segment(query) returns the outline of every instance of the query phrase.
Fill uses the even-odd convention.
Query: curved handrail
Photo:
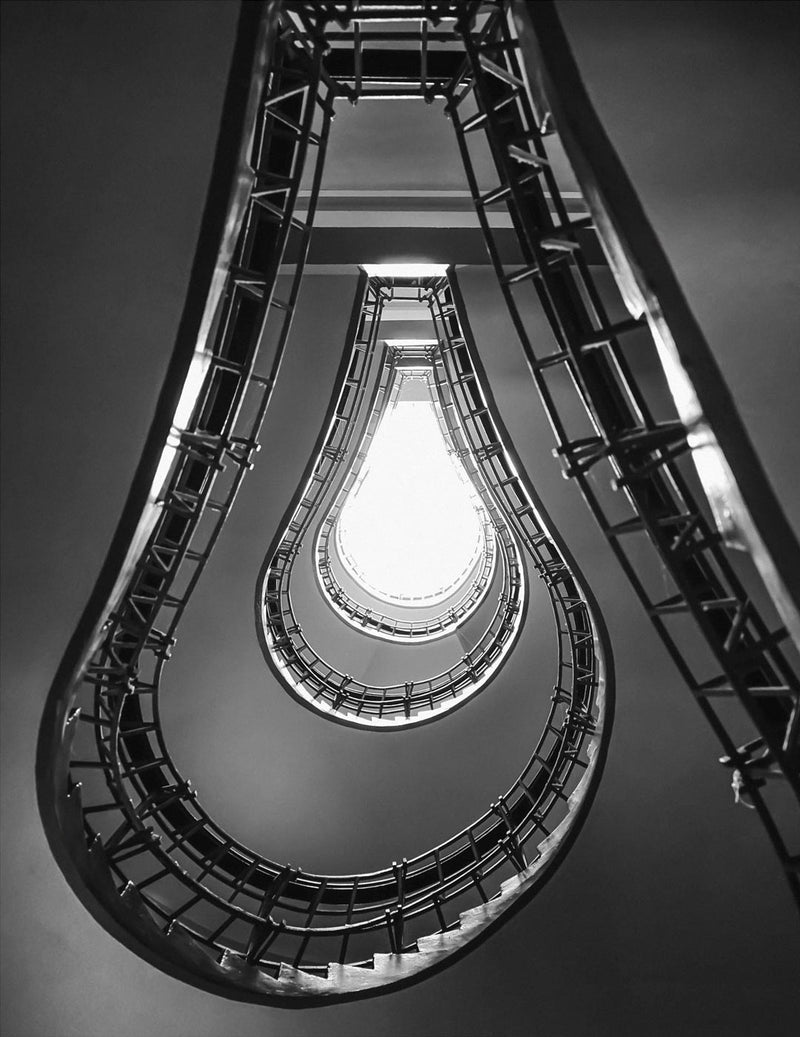
[[[501,591],[487,625],[473,648],[450,667],[436,675],[390,685],[370,685],[321,658],[304,634],[293,602],[292,577],[304,538],[309,536],[329,497],[334,501],[319,524],[315,555],[325,585],[326,542],[341,499],[357,475],[357,464],[366,452],[365,437],[374,432],[386,403],[393,400],[399,351],[384,349],[378,359],[374,348],[379,335],[381,290],[370,283],[366,297],[372,300],[369,341],[354,341],[342,360],[323,437],[316,444],[314,464],[308,469],[270,547],[258,583],[257,599],[263,603],[259,636],[268,662],[291,694],[304,705],[340,722],[381,730],[427,723],[463,705],[493,679],[520,632],[525,606],[525,580],[517,545],[474,464],[472,477],[494,529],[493,537],[500,546]],[[352,446],[353,431],[358,422],[374,357],[380,365],[370,400],[370,411],[354,462],[344,475],[336,475]],[[464,444],[456,404],[443,398],[438,406],[455,444]],[[364,311],[361,286],[356,294],[351,327],[364,325],[355,315]],[[431,351],[432,372],[443,362],[436,351]],[[333,586],[331,605],[339,606]]]
[[[784,645],[795,622],[786,596],[774,597],[786,625],[779,626],[750,575],[723,550],[732,527],[726,522],[715,531],[696,492],[697,471],[712,494],[739,498],[737,524],[743,531],[750,519],[740,510],[742,479],[756,498],[763,536],[772,535],[772,564],[779,567],[782,542],[788,551],[781,577],[800,595],[794,538],[769,492],[707,348],[629,181],[593,111],[551,2],[498,6],[476,35],[466,18],[458,26],[468,58],[447,96],[480,227],[567,476],[576,483],[681,674],[726,751],[720,762],[732,769],[737,800],[741,794],[754,805],[800,906],[796,824],[789,826],[782,807],[772,810],[769,789],[781,779],[800,803],[800,677]],[[585,232],[596,225],[622,300],[633,317],[611,320],[604,293],[595,280]],[[588,217],[570,219],[550,140],[557,134],[592,211]],[[628,342],[640,356],[649,347],[675,403],[677,417],[659,421],[665,402],[639,379],[627,357]],[[511,269],[503,262],[486,210],[495,205],[507,207],[524,264]],[[470,154],[471,132],[484,134],[500,181],[488,192],[477,181]],[[553,342],[533,344],[528,333],[522,296],[528,289],[552,329]],[[562,376],[591,433],[571,431],[576,422],[554,393],[549,379]],[[668,576],[674,592],[650,586],[638,552],[644,547]],[[739,726],[753,735],[732,732],[714,699],[740,705]],[[477,101],[478,113],[463,121],[459,109],[467,95]],[[766,573],[767,589],[775,591],[774,574]],[[700,385],[692,386],[691,369],[697,367]]]
[[[595,794],[607,746],[613,694],[612,664],[602,620],[565,550],[545,527],[546,515],[521,473],[515,476],[528,501],[515,519],[533,532],[558,631],[557,679],[543,733],[517,781],[470,826],[422,854],[378,871],[349,876],[313,875],[254,854],[212,821],[168,754],[159,713],[160,684],[177,626],[245,478],[288,335],[302,262],[287,301],[274,300],[273,289],[289,233],[297,230],[306,249],[314,198],[306,225],[294,219],[294,204],[309,143],[323,154],[332,102],[319,91],[323,39],[298,38],[272,2],[262,9],[246,5],[241,20],[220,145],[229,161],[217,164],[178,346],[126,508],[100,578],[52,685],[42,720],[37,759],[37,794],[48,840],[66,877],[97,920],[137,954],[178,978],[224,996],[283,1006],[352,999],[404,985],[445,966],[485,938],[547,882],[577,833]],[[264,322],[277,311],[283,324],[266,371],[256,363]],[[503,456],[498,434],[482,446],[486,460]],[[356,937],[371,939],[372,957],[348,943]],[[311,129],[317,105],[323,112],[322,132]],[[220,262],[226,268],[222,291],[214,292]],[[201,352],[201,379],[191,358]],[[424,920],[428,935],[412,931]],[[322,161],[313,176],[317,192]]]
[[[691,433],[692,458],[725,544],[748,551],[796,645],[800,650],[800,542],[788,522],[750,440],[716,362],[627,175],[592,106],[551,1],[532,5],[516,2],[512,6],[522,43],[529,86],[537,103],[550,110],[593,217],[599,239],[632,317],[646,316],[681,421]]]
[[[325,423],[325,431],[316,444],[313,458],[270,546],[260,584],[272,576],[266,593],[272,603],[284,599],[282,624],[291,628],[297,625],[290,603],[289,584],[297,552],[311,533],[321,509],[328,508],[315,534],[315,570],[326,600],[342,619],[364,632],[391,639],[431,640],[450,632],[479,605],[488,590],[495,559],[495,539],[487,537],[487,558],[468,577],[468,587],[460,601],[448,601],[446,612],[415,621],[406,621],[358,602],[344,591],[333,569],[329,538],[343,501],[354,484],[386,407],[398,392],[397,364],[398,352],[385,346],[378,357],[377,351],[382,305],[393,297],[395,286],[370,279],[367,304],[359,302],[362,289],[357,292],[346,345]],[[367,389],[371,380],[373,384],[367,401]],[[370,327],[368,338],[364,339],[366,325]]]

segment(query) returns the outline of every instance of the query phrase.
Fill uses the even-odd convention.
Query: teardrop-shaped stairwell
[[[37,763],[38,800],[48,840],[70,884],[102,925],[139,955],[176,977],[223,996],[278,1005],[320,1004],[377,994],[432,974],[480,943],[549,880],[580,830],[598,787],[610,735],[615,680],[608,638],[594,599],[521,464],[492,397],[456,274],[360,277],[327,423],[257,579],[257,626],[265,656],[288,690],[312,711],[350,725],[398,731],[437,718],[468,701],[499,672],[524,622],[526,594],[545,594],[554,620],[554,669],[530,681],[547,715],[516,778],[470,823],[424,850],[348,874],[316,873],[252,850],[211,816],[169,751],[160,707],[164,675],[186,607],[216,547],[259,448],[261,425],[279,375],[298,299],[335,103],[369,97],[445,98],[492,264],[555,437],[557,457],[583,495],[713,728],[765,828],[797,897],[797,856],[769,808],[766,776],[797,794],[798,681],[784,644],[796,629],[793,540],[779,553],[781,517],[772,504],[749,444],[709,390],[707,351],[672,277],[635,199],[582,91],[550,4],[441,2],[403,5],[416,24],[410,48],[390,3],[312,4],[244,5],[216,161],[179,339],[125,512],[95,590],[56,675],[42,718]],[[452,610],[402,622],[394,600],[374,612],[380,583],[349,550],[351,585],[336,556],[336,528],[359,474],[349,453],[373,434],[407,360],[422,370],[444,442],[454,452],[485,515],[475,562],[453,565]],[[448,672],[380,688],[332,665],[314,650],[294,612],[291,579],[302,559],[341,629],[400,651],[457,638],[486,610],[485,634]],[[425,355],[380,345],[381,309],[396,293],[410,292],[429,310],[434,342]],[[696,390],[657,421],[622,347],[632,340],[651,349],[650,328],[669,380]],[[759,596],[748,594],[723,549],[735,532],[775,588],[784,625],[763,617]],[[715,459],[731,490],[726,526],[718,532],[694,494],[708,492],[701,465],[687,478],[693,452]],[[596,226],[629,316],[612,318],[587,260]],[[669,592],[657,597],[625,547],[641,533]],[[711,700],[738,703],[756,734],[744,745],[729,734]],[[559,180],[562,143],[587,198],[579,216],[566,205]],[[394,49],[364,47],[359,25],[387,18]],[[499,244],[491,210],[503,206],[516,242],[512,264]],[[481,138],[499,182],[479,185],[470,148]],[[533,341],[528,317],[534,304],[550,331]],[[670,626],[675,616],[692,621],[692,641]],[[286,292],[275,294],[282,264],[291,260]],[[306,211],[297,208],[301,183],[308,190]],[[706,668],[694,665],[699,640]]]

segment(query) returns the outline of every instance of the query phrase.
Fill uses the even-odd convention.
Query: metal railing
[[[314,557],[326,592],[337,611],[345,611],[337,597],[328,552],[328,541],[342,501],[352,489],[381,417],[398,393],[405,353],[401,347],[376,352],[383,301],[391,297],[398,284],[365,282],[362,275],[355,301],[348,340],[324,435],[318,441],[313,462],[269,549],[260,580],[265,655],[280,679],[303,704],[341,722],[373,727],[421,724],[452,710],[482,689],[495,674],[520,632],[525,602],[525,580],[516,543],[475,466],[470,474],[500,548],[501,580],[499,597],[487,625],[474,647],[447,669],[430,677],[383,686],[367,684],[320,657],[304,634],[292,597],[292,577],[304,541],[319,526]],[[455,448],[467,455],[457,403],[441,394],[438,411]],[[359,448],[353,452],[355,433],[370,377],[370,368],[378,365]],[[444,363],[435,349],[426,360],[437,388],[445,379],[432,373]],[[478,604],[489,584],[490,570],[481,586],[476,579]],[[366,627],[367,616],[355,610]],[[374,621],[387,623],[384,617],[371,617]]]
[[[451,18],[463,41],[456,72],[446,80],[426,78],[427,47],[400,52],[391,83],[350,72],[340,86],[324,61],[326,19],[347,23],[357,14],[353,4],[287,4],[293,19],[272,3],[243,9],[212,183],[179,340],[140,467],[100,579],[57,673],[45,707],[37,756],[37,791],[46,833],[60,867],[95,918],[136,953],[187,982],[230,997],[279,1005],[351,999],[402,986],[453,961],[499,926],[549,879],[579,830],[595,794],[607,748],[613,698],[611,658],[601,616],[507,441],[479,363],[455,276],[426,286],[442,347],[437,390],[456,404],[472,463],[526,550],[552,601],[558,659],[545,727],[519,777],[470,825],[421,854],[374,871],[342,876],[313,874],[250,851],[210,818],[168,754],[159,713],[160,684],[178,624],[256,451],[259,427],[277,374],[296,301],[334,97],[392,88],[395,80],[445,93],[462,150],[472,132],[486,132],[500,178],[497,187],[481,195],[465,153],[476,206],[506,299],[556,436],[557,448],[722,743],[797,892],[797,859],[765,802],[771,776],[796,795],[797,679],[785,653],[786,632],[767,623],[758,591],[744,588],[708,518],[690,469],[692,428],[680,417],[656,418],[624,355],[629,339],[645,345],[643,320],[611,321],[580,244],[584,224],[571,223],[547,156],[547,138],[571,104],[583,103],[550,13],[550,5],[420,3],[420,20]],[[535,355],[514,294],[528,287],[553,322],[555,349]],[[675,583],[674,594],[655,598],[634,566],[626,544],[641,534]],[[496,203],[508,206],[524,258],[521,267],[505,269],[484,213]],[[548,377],[566,371],[592,429],[576,434],[555,407]],[[699,673],[671,624],[677,615],[692,621],[708,647],[711,673]],[[716,699],[739,704],[757,733],[752,745],[737,745],[713,707]],[[288,298],[275,299],[274,283],[291,234],[301,257]],[[294,206],[308,152],[317,154],[308,219],[296,220]],[[355,24],[389,16],[396,6],[363,1]],[[599,475],[604,466],[617,483],[616,512],[611,514]],[[599,195],[580,160],[574,161],[592,207]],[[258,358],[265,327],[275,328],[274,345]],[[462,120],[459,109],[469,96],[479,101],[476,113]],[[593,211],[601,237],[613,254],[609,229]],[[606,160],[590,139],[588,164]]]
[[[297,554],[314,527],[320,510],[328,509],[315,536],[316,572],[328,600],[340,617],[362,631],[391,640],[413,639],[418,642],[442,636],[470,615],[486,594],[495,566],[495,545],[491,530],[487,530],[481,559],[465,576],[458,600],[449,600],[440,614],[425,613],[425,619],[409,620],[400,617],[409,613],[407,608],[378,607],[373,598],[360,601],[341,587],[331,554],[331,534],[344,501],[356,483],[382,417],[399,392],[403,375],[396,364],[401,354],[392,347],[376,353],[382,306],[403,291],[403,285],[370,279],[368,293],[376,308],[368,314],[369,337],[358,322],[359,296],[358,292],[342,365],[334,391],[326,433],[315,448],[313,467],[304,477],[295,502],[290,507],[269,553],[281,553],[269,563],[277,580],[271,584],[268,592],[274,601],[280,600],[279,584],[285,591],[284,627],[298,625],[290,610],[288,584]],[[431,397],[444,437],[449,443],[456,432],[448,427],[437,400]]]
[[[550,2],[497,6],[477,33],[471,23],[478,5],[466,5],[459,25],[468,61],[448,89],[447,111],[453,122],[475,207],[498,279],[539,395],[549,418],[566,476],[575,481],[678,668],[724,748],[723,763],[734,771],[734,784],[756,809],[800,906],[799,824],[787,824],[768,804],[776,778],[800,801],[800,682],[786,646],[794,614],[788,593],[774,597],[786,625],[774,623],[771,606],[749,573],[747,587],[725,550],[731,516],[715,530],[694,466],[715,468],[717,491],[730,502],[740,501],[739,528],[754,528],[737,480],[750,480],[751,497],[776,545],[766,572],[767,588],[791,585],[800,601],[800,584],[793,577],[799,550],[745,437],[710,354],[625,175],[592,110]],[[562,144],[584,191],[592,215],[571,221],[551,156],[554,141]],[[619,294],[609,302],[587,260],[582,232],[593,225],[611,262]],[[488,212],[499,206],[508,209],[521,251],[523,264],[510,268],[502,261]],[[553,342],[544,353],[535,351],[522,312],[533,298],[552,327]],[[491,190],[479,187],[472,163],[471,142],[481,135],[488,144],[499,180]],[[663,377],[661,394],[637,380],[627,354],[632,342],[639,357],[648,346]],[[691,370],[699,373],[707,412],[696,395],[691,415],[679,402],[668,414],[663,402],[677,382],[691,388]],[[583,421],[570,423],[551,386],[565,374]],[[647,585],[639,554],[643,544],[654,550],[660,576],[659,589]],[[731,703],[740,707],[735,725],[748,720],[753,736],[741,745],[724,713]],[[679,340],[686,367],[680,380],[669,350]],[[622,304],[633,314],[621,320],[609,317],[609,306]],[[476,112],[462,118],[464,103],[474,103]],[[672,592],[663,594],[663,574],[669,574]],[[697,632],[706,648],[698,651]]]

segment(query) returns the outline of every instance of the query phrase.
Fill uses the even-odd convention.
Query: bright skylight
[[[439,343],[437,339],[405,338],[388,338],[384,340],[389,347],[398,347],[417,346],[421,347],[428,346],[435,346]]]
[[[485,544],[484,525],[477,498],[461,465],[449,454],[431,401],[403,400],[401,392],[399,401],[387,412],[372,443],[359,480],[343,506],[337,525],[337,542],[343,562],[364,587],[384,599],[431,605],[457,590],[474,567]]]
[[[389,264],[365,264],[363,268],[369,277],[396,277],[401,278],[406,277],[410,278],[443,276],[447,270],[447,266],[439,264],[411,263],[391,263]]]

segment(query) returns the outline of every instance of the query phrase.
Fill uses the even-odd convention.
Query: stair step
[[[392,975],[401,975],[408,971],[409,957],[415,953],[410,951],[409,954],[377,953],[373,954],[373,962],[375,974],[383,976]]]
[[[460,930],[456,929],[445,931],[421,937],[417,941],[420,954],[429,954],[438,952],[442,953],[447,952],[458,939]]]

